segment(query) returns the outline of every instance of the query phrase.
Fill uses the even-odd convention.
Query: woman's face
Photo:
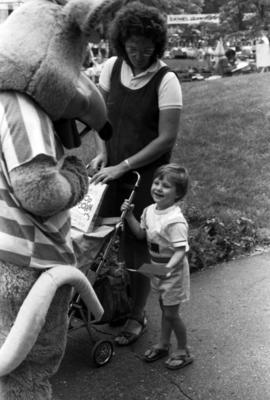
[[[125,49],[129,60],[132,66],[135,71],[142,72],[147,69],[150,65],[152,56],[155,49],[153,41],[151,39],[140,36],[132,36],[125,42]]]

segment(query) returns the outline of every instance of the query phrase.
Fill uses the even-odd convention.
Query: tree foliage
[[[219,11],[220,7],[226,2],[223,0],[205,0],[204,3],[203,9],[203,13],[219,13]]]
[[[220,8],[220,16],[221,22],[228,32],[232,32],[244,30],[248,27],[250,30],[257,31],[261,29],[268,29],[269,24],[270,20],[270,0],[230,0],[228,1],[224,1],[224,3]],[[253,13],[253,17],[251,17],[247,22],[245,15],[248,13]]]
[[[227,30],[232,32],[244,30],[245,29],[245,25],[244,21],[246,13],[254,12],[254,6],[252,0],[230,0],[220,7],[220,16],[221,24],[227,28]]]
[[[204,1],[206,0],[139,0],[139,1],[148,5],[157,7],[160,11],[169,14],[195,13],[201,13],[203,9]],[[121,6],[137,0],[116,0],[115,5],[115,10]]]
[[[139,1],[147,5],[157,7],[162,13],[167,14],[200,13],[220,13],[221,25],[215,28],[221,33],[219,34],[241,31],[248,29],[252,32],[255,32],[264,29],[268,30],[270,26],[270,0],[115,0],[108,4],[110,8],[109,18],[103,20],[104,35],[106,36],[108,32],[108,28],[111,20],[117,11],[123,6],[135,1]],[[253,16],[247,22],[246,17],[246,13],[253,13]]]
[[[167,12],[170,14],[192,13],[201,13],[203,9],[204,4],[204,0],[167,0]]]

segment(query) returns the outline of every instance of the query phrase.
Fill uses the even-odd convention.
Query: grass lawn
[[[182,84],[184,103],[181,124],[181,128],[173,154],[173,160],[185,165],[190,172],[191,182],[189,193],[186,199],[184,207],[188,213],[190,209],[195,209],[203,219],[212,218],[218,218],[228,224],[242,217],[251,219],[258,228],[270,228],[270,78],[270,73],[255,73],[211,81],[187,82]],[[86,162],[94,153],[93,142],[90,137],[84,139],[84,145],[78,151]],[[198,252],[206,241],[211,257],[204,265],[218,261],[211,259],[212,255],[217,252],[213,245],[213,240],[205,237],[193,240],[198,242]],[[224,259],[229,258],[232,253],[230,248]],[[222,245],[222,252],[227,241],[227,237]],[[233,231],[225,234],[229,237]],[[222,260],[222,256],[217,259]]]
[[[207,63],[204,61],[199,61],[196,59],[164,59],[164,61],[172,70],[177,71],[182,71],[186,70],[190,67],[194,67],[198,69],[202,69],[204,66],[205,68],[207,67]]]
[[[255,74],[224,78],[218,80],[189,83],[183,83],[184,109],[183,108],[181,129],[173,156],[174,160],[183,163],[189,169],[192,181],[188,202],[197,206],[201,209],[203,214],[227,216],[231,218],[245,216],[252,219],[261,227],[270,227],[270,98],[269,73]]]

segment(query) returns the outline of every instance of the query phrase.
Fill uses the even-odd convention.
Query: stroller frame
[[[111,359],[114,354],[114,342],[110,339],[105,339],[95,340],[93,337],[92,332],[94,325],[98,323],[98,321],[89,321],[88,314],[79,294],[75,293],[73,296],[69,306],[68,319],[69,317],[69,331],[85,327],[89,335],[89,337],[93,345],[91,353],[91,359],[94,365],[98,367],[106,365]],[[106,225],[115,224],[114,229],[102,245],[100,250],[101,256],[95,271],[95,278],[93,284],[100,275],[104,266],[106,263],[113,245],[119,235],[119,231],[123,230],[125,216],[127,211],[125,209],[115,223],[116,218],[111,218],[109,219],[111,223]],[[135,181],[128,200],[130,204],[133,199],[140,182],[140,174],[136,171],[132,171],[135,177]],[[84,272],[88,279],[92,264],[88,265],[85,272]],[[82,323],[77,327],[73,325],[74,319],[78,320]],[[94,257],[94,261],[99,258],[99,253]]]

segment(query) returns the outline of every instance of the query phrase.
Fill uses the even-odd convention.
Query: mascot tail
[[[76,291],[80,294],[88,309],[89,313],[93,314],[98,321],[103,315],[103,309],[91,285],[85,275],[78,269],[67,266],[56,266],[42,273],[31,289],[20,309],[13,326],[6,340],[0,350],[0,377],[8,374],[20,365],[30,351],[34,344],[45,322],[47,313],[53,298],[58,288],[64,285],[68,284],[74,287]]]

